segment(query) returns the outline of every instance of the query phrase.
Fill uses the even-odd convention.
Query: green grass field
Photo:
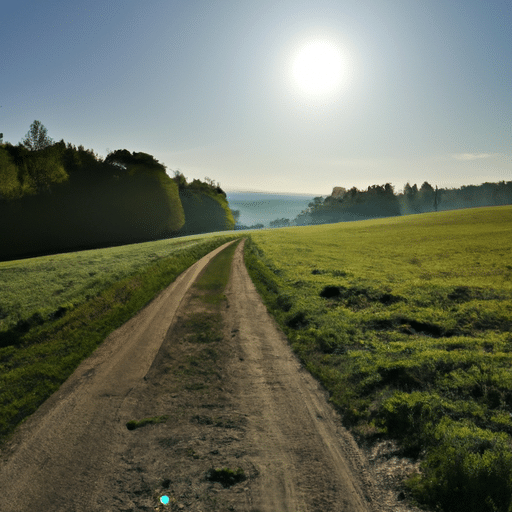
[[[210,235],[195,235],[187,237],[101,249],[59,254],[20,260],[0,262],[0,333],[12,329],[18,322],[26,322],[33,316],[45,318],[63,313],[63,308],[67,311],[96,296],[107,287],[142,268],[162,259],[186,250],[210,238]]]
[[[443,212],[367,221],[254,232],[245,257],[250,272],[268,306],[285,331],[295,351],[330,392],[332,402],[341,410],[344,420],[361,441],[368,442],[387,436],[398,439],[405,453],[422,459],[422,475],[413,476],[407,483],[418,502],[447,511],[512,511],[512,206]]]
[[[111,332],[128,320],[193,263],[220,245],[238,236],[217,233],[113,248],[65,254],[0,263],[1,288],[0,304],[4,319],[0,333],[0,442],[10,435],[19,424],[39,407],[67,378],[84,358],[88,357]]]
[[[417,501],[444,511],[512,512],[512,206],[435,213],[348,223],[251,232],[246,249],[246,264],[261,294],[309,370],[323,382],[347,424],[361,441],[370,442],[387,436],[398,440],[406,453],[422,459],[422,475],[413,475],[407,484]],[[207,235],[0,263],[0,440],[8,436],[21,421],[36,410],[111,331],[125,322],[197,259],[229,239],[240,238],[241,234]]]

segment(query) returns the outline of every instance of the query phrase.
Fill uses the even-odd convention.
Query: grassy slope
[[[195,239],[201,241],[175,251],[176,240],[148,243],[124,248],[106,249],[71,255],[52,256],[49,263],[46,257],[12,263],[12,267],[22,271],[24,265],[33,272],[28,275],[35,279],[37,272],[45,272],[45,261],[54,266],[58,276],[60,262],[63,268],[74,257],[84,264],[88,259],[96,269],[120,267],[118,256],[124,254],[123,259],[147,252],[134,267],[124,269],[111,280],[93,286],[95,296],[87,297],[82,291],[88,289],[88,285],[97,281],[96,275],[80,276],[81,283],[71,295],[76,302],[70,310],[61,312],[62,316],[32,315],[30,322],[22,322],[1,338],[4,346],[0,348],[0,441],[11,433],[15,427],[38,408],[51,394],[57,390],[83,359],[89,356],[108,334],[128,320],[190,265],[215,248],[234,237],[209,236]],[[65,288],[68,283],[70,268],[62,271],[60,286]],[[40,296],[41,304],[45,301],[43,285],[40,290],[35,286],[32,293]],[[53,288],[58,277],[48,280]],[[160,257],[170,252],[170,256]]]
[[[61,308],[69,310],[94,297],[102,290],[134,272],[159,260],[185,250],[203,239],[196,236],[190,237],[127,245],[102,249],[59,254],[27,259],[0,262],[0,333],[9,330],[19,322],[27,321],[34,315],[38,314],[44,318],[54,314]]]
[[[435,213],[350,223],[252,233],[252,251],[246,253],[246,261],[262,295],[310,370],[323,381],[348,424],[360,438],[371,440],[385,435],[397,438],[408,453],[422,457],[424,477],[413,478],[410,484],[417,499],[433,507],[440,505],[444,510],[509,511],[512,495],[512,334],[512,206]]]

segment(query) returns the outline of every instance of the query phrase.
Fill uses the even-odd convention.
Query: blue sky
[[[117,148],[150,153],[172,170],[180,169],[188,178],[211,177],[227,190],[255,190],[328,195],[334,186],[365,188],[370,185],[391,182],[399,191],[407,181],[448,187],[512,179],[512,3],[508,0],[455,0],[239,1],[105,0],[32,2],[27,0],[4,0],[0,20],[0,129],[6,141],[18,144],[36,118],[46,126],[50,137],[90,148],[102,156]],[[343,76],[338,86],[327,94],[304,93],[293,79],[292,65],[299,50],[308,42],[327,41],[343,54]]]

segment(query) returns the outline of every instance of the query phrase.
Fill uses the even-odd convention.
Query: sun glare
[[[344,66],[344,60],[342,54],[336,46],[326,41],[316,41],[308,44],[302,48],[296,56],[293,63],[293,77],[299,88],[305,93],[319,95],[331,92],[339,85],[343,78]]]

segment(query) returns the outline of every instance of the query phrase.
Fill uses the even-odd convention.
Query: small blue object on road
[[[161,497],[160,500],[162,504],[167,505],[169,502],[169,497],[165,495]]]

